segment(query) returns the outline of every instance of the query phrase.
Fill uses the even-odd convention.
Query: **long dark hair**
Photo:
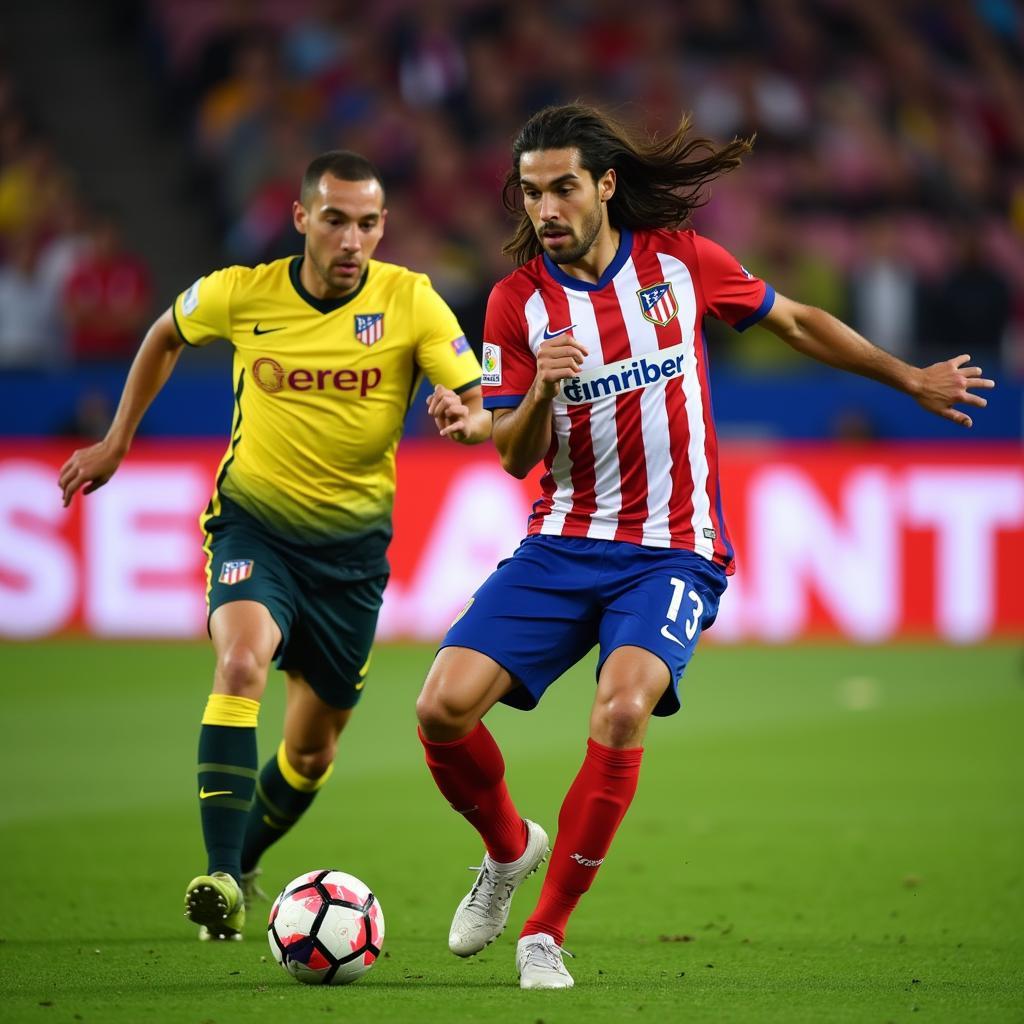
[[[523,152],[575,148],[580,152],[582,166],[597,180],[611,167],[617,173],[616,190],[608,204],[609,220],[616,227],[632,229],[675,228],[686,222],[694,209],[707,202],[706,184],[739,165],[743,156],[751,150],[753,140],[736,139],[721,147],[706,138],[688,138],[692,121],[686,115],[672,134],[664,138],[642,137],[598,110],[582,104],[545,107],[529,119],[513,142],[513,165],[503,185],[503,204],[509,212],[520,215],[518,228],[502,250],[520,266],[543,251],[529,217],[523,211],[520,188],[520,160]]]

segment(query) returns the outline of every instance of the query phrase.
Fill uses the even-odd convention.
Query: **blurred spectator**
[[[870,220],[862,232],[866,246],[851,275],[851,325],[874,343],[906,361],[914,362],[917,330],[916,314],[918,285],[916,276],[899,251],[895,224],[884,214]]]
[[[449,104],[465,88],[467,71],[465,56],[452,28],[455,18],[452,0],[434,0],[415,11],[416,20],[410,24],[401,43],[398,58],[398,76],[400,95],[409,106],[415,108]]]
[[[316,112],[315,95],[311,89],[291,83],[282,75],[276,39],[259,32],[246,37],[235,52],[233,73],[213,87],[202,100],[198,113],[197,127],[200,150],[206,161],[217,169],[222,185],[221,194],[229,211],[236,212],[266,178],[276,171],[273,127],[282,119],[301,124],[309,122]]]
[[[926,297],[923,337],[923,354],[928,361],[949,357],[945,353],[969,353],[974,361],[984,365],[997,365],[1010,320],[1011,306],[1011,291],[1007,280],[984,257],[978,225],[969,225],[956,228],[954,262],[945,275],[937,281]]]
[[[124,248],[117,225],[110,217],[104,216],[97,219],[91,232],[88,247],[67,282],[63,293],[64,309],[69,328],[71,354],[76,361],[86,362],[124,359],[134,352],[141,339],[141,332],[148,322],[153,297],[149,271],[141,259]]]
[[[69,183],[58,193],[54,208],[50,211],[46,239],[42,246],[39,258],[39,272],[46,282],[54,298],[54,306],[60,305],[66,284],[80,261],[89,250],[90,242],[89,212],[84,201]]]
[[[51,147],[44,139],[25,137],[21,118],[15,118],[11,137],[3,140],[8,150],[3,153],[3,162],[0,166],[0,239],[41,226],[45,216],[52,208],[52,202],[64,186],[65,178],[57,163]]]
[[[48,277],[40,271],[40,239],[32,228],[24,228],[10,239],[8,261],[0,266],[0,365],[5,367],[51,368],[63,360],[63,328],[58,315],[57,296]]]
[[[812,246],[799,230],[799,226],[768,210],[760,220],[757,244],[746,256],[752,272],[770,282],[780,293],[822,308],[842,319],[846,319],[843,278],[837,266],[827,253]],[[759,329],[740,334],[717,332],[724,337],[734,360],[747,368],[779,371],[808,372],[805,358]]]

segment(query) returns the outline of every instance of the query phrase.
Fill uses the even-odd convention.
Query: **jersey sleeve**
[[[709,313],[740,331],[754,325],[770,311],[775,299],[775,292],[772,287],[746,270],[726,249],[704,237],[695,234],[694,241],[698,259],[705,302]]]
[[[413,288],[412,303],[412,322],[418,326],[419,332],[416,348],[416,361],[431,382],[460,393],[480,384],[480,365],[454,314],[424,275],[417,275]]]
[[[192,346],[204,346],[217,339],[231,339],[232,329],[230,306],[232,292],[237,279],[238,268],[225,268],[201,277],[177,297],[172,308],[175,325],[182,340]]]
[[[527,393],[536,375],[536,361],[527,341],[527,327],[521,304],[510,291],[500,283],[491,290],[486,310],[482,352],[484,409],[511,408],[518,406]]]

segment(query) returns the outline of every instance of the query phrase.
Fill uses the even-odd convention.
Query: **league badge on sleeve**
[[[199,277],[184,294],[182,301],[182,311],[184,315],[188,316],[192,314],[198,306],[199,302],[199,294],[201,283],[203,279]]]
[[[223,562],[218,579],[220,583],[231,585],[241,582],[251,577],[254,566],[254,561],[250,559],[242,560],[228,560]]]
[[[482,349],[482,367],[481,384],[489,386],[500,386],[502,382],[501,363],[501,348],[494,344],[484,342]]]
[[[643,316],[649,321],[659,326],[666,326],[677,315],[679,308],[670,282],[663,282],[638,291],[637,294],[640,302]]]
[[[362,345],[372,346],[382,338],[383,332],[383,313],[355,315],[355,337]]]

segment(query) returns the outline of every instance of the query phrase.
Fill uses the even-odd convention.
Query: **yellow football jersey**
[[[462,392],[480,381],[480,367],[453,313],[431,286],[427,277],[399,266],[371,260],[360,288],[339,300],[318,300],[305,290],[299,278],[302,256],[249,268],[235,265],[204,276],[176,298],[172,312],[182,340],[195,347],[226,338],[234,347],[235,408],[230,443],[220,467],[213,497],[204,519],[217,513],[222,494],[283,536],[310,544],[340,540],[389,524],[395,486],[395,454],[406,412],[425,373],[431,382]]]

